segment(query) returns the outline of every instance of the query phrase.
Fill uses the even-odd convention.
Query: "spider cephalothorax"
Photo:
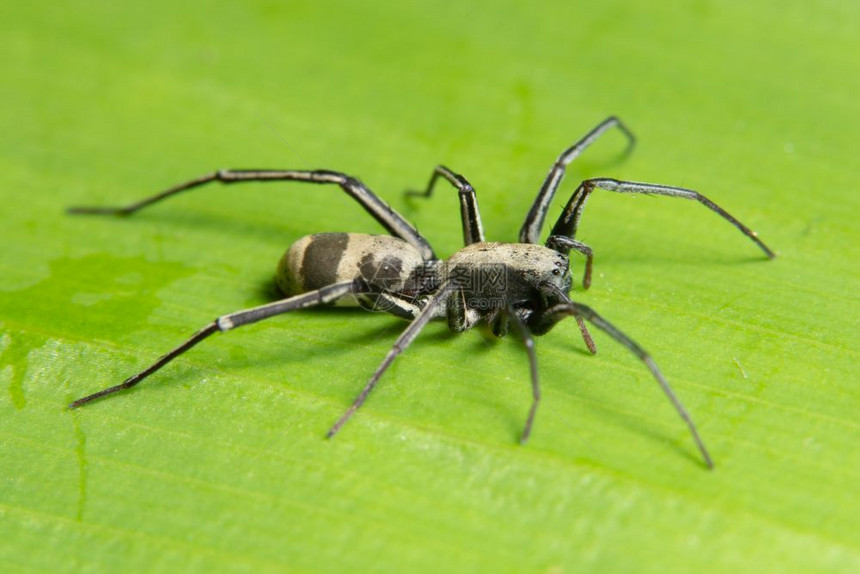
[[[635,141],[632,134],[617,118],[610,117],[561,154],[551,168],[521,228],[518,243],[486,242],[474,189],[464,177],[440,165],[435,168],[425,192],[409,192],[429,197],[439,176],[451,183],[459,192],[464,247],[445,260],[437,258],[428,241],[413,226],[354,177],[326,170],[221,170],[190,181],[128,206],[116,208],[71,208],[72,213],[107,214],[129,214],[169,196],[210,182],[291,181],[338,185],[386,229],[390,236],[355,233],[321,233],[300,238],[289,248],[279,263],[275,281],[286,298],[266,305],[222,315],[179,346],[122,383],[72,402],[71,408],[133,386],[210,335],[310,306],[351,303],[397,315],[411,321],[351,406],[327,433],[332,437],[361,406],[387,368],[431,319],[445,318],[451,331],[462,332],[486,321],[498,337],[514,331],[529,353],[533,401],[520,441],[528,439],[540,397],[537,363],[532,336],[544,334],[566,317],[575,317],[588,349],[597,352],[584,321],[589,321],[642,359],[689,428],[707,466],[714,466],[693,422],[650,356],[636,343],[584,304],[572,301],[568,295],[572,284],[568,255],[573,250],[586,257],[583,285],[587,289],[591,283],[592,249],[574,238],[586,202],[594,190],[669,196],[696,200],[726,219],[757,244],[771,258],[776,255],[746,226],[698,192],[676,187],[599,178],[584,180],[572,195],[543,245],[539,242],[547,210],[564,175],[566,166],[607,129],[618,127],[628,138],[630,149]]]

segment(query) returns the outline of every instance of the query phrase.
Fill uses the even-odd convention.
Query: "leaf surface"
[[[667,3],[646,7],[634,2],[555,3],[536,10],[516,3],[244,3],[232,7],[156,1],[138,5],[70,2],[58,6],[11,4],[0,9],[4,88],[0,93],[0,186],[3,248],[0,252],[0,568],[4,571],[314,572],[845,571],[860,570],[858,319],[857,159],[860,135],[858,5],[850,2]],[[571,166],[548,220],[550,224],[579,180],[599,175],[699,189],[751,227],[780,254],[773,262],[713,213],[691,202],[597,192],[587,207],[579,237],[596,249],[594,286],[576,295],[649,349],[696,421],[718,467],[705,471],[686,429],[640,362],[598,332],[599,353],[589,357],[573,321],[537,341],[544,396],[530,444],[515,444],[531,402],[526,357],[515,340],[493,341],[476,331],[455,337],[435,323],[396,361],[368,402],[332,442],[322,437],[366,381],[405,324],[385,315],[337,309],[298,313],[209,339],[133,391],[69,412],[65,404],[134,374],[219,314],[270,301],[275,264],[289,243],[310,232],[382,230],[333,187],[272,184],[204,188],[127,218],[69,217],[62,210],[68,205],[124,203],[221,167],[330,168],[356,175],[419,227],[441,255],[455,252],[461,240],[455,192],[441,189],[428,201],[406,199],[401,191],[422,186],[438,162],[466,175],[476,187],[489,240],[513,240],[546,172],[559,152],[611,113],[622,117],[640,138],[634,154],[621,162],[622,137],[611,132]]]

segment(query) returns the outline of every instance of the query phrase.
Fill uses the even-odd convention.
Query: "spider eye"
[[[557,268],[556,268],[552,270],[552,274],[557,276],[561,274],[561,271]]]

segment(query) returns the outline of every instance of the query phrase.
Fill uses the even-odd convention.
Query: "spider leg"
[[[583,181],[571,197],[552,230],[551,235],[567,236],[571,239],[575,237],[581,215],[587,201],[592,192],[596,189],[622,193],[636,193],[650,195],[660,195],[695,200],[712,210],[729,222],[755,243],[769,258],[773,258],[777,255],[758,238],[757,234],[742,223],[722,208],[698,192],[683,188],[652,184],[617,180],[606,178],[595,178]],[[555,250],[566,253],[566,246],[561,246]]]
[[[605,332],[644,362],[663,391],[687,426],[708,468],[714,469],[713,462],[701,438],[691,417],[651,357],[644,349],[588,306],[573,302],[560,304],[548,310],[548,313],[557,317],[570,316],[586,319],[595,326]]]
[[[100,398],[131,388],[135,386],[173,360],[216,332],[223,332],[295,310],[331,303],[348,295],[360,293],[368,289],[361,281],[348,281],[333,284],[327,287],[264,305],[223,315],[204,327],[180,345],[159,358],[151,365],[142,371],[130,377],[120,384],[100,391],[77,400],[70,404],[68,408],[76,408]]]
[[[602,122],[569,148],[562,152],[551,168],[520,230],[519,239],[520,243],[538,243],[545,218],[550,204],[565,174],[566,167],[604,133],[614,127],[618,127],[628,139],[628,146],[625,154],[630,152],[635,144],[635,137],[629,129],[615,116],[611,116]]]
[[[520,438],[520,443],[524,444],[529,438],[538,406],[541,398],[537,361],[534,340],[526,325],[516,313],[513,308],[509,306],[506,314],[510,323],[522,342],[528,355],[532,388],[533,400],[523,431]]]
[[[385,312],[401,318],[412,320],[417,316],[421,309],[420,305],[412,298],[401,296],[396,293],[387,291],[377,292],[362,294],[356,297],[361,307],[367,310],[375,312]]]
[[[177,185],[162,192],[126,206],[114,207],[74,207],[67,209],[70,214],[96,214],[129,215],[143,208],[181,192],[213,182],[227,184],[244,182],[297,181],[320,184],[336,184],[355,200],[392,235],[400,238],[415,246],[426,260],[437,259],[428,241],[407,221],[357,179],[341,173],[325,170],[220,170]]]
[[[429,197],[431,196],[437,180],[440,176],[444,178],[459,190],[460,207],[464,241],[464,246],[479,242],[484,242],[485,238],[474,188],[463,176],[452,171],[445,166],[439,165],[434,169],[425,191],[406,191],[407,195]]]
[[[373,374],[368,382],[351,405],[335,423],[327,433],[327,438],[333,437],[349,420],[358,408],[360,408],[376,385],[380,378],[398,355],[402,353],[414,340],[429,321],[436,317],[440,307],[446,300],[453,288],[451,281],[442,284],[438,291],[429,297],[425,305],[406,329],[397,339],[391,349]]]

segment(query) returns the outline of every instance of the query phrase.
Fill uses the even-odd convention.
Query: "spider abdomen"
[[[291,245],[279,262],[276,275],[277,286],[285,295],[290,296],[318,289],[339,282],[360,278],[383,291],[401,292],[415,271],[423,267],[424,261],[420,253],[413,245],[397,237],[355,233],[320,233],[302,237]]]

